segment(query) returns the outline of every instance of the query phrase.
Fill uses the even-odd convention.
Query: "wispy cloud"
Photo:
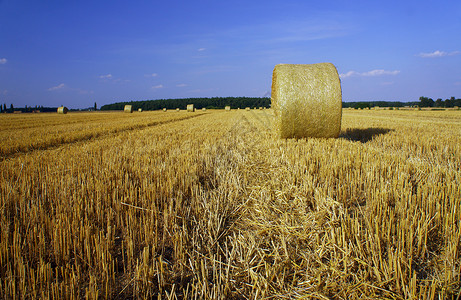
[[[63,89],[67,86],[63,83],[59,84],[59,85],[49,88],[48,91],[54,91]]]
[[[159,75],[156,73],[152,73],[150,74],[146,74],[145,77],[156,77]]]
[[[206,48],[201,48],[197,49],[197,51],[201,52],[206,50]]]
[[[152,86],[152,89],[159,89],[163,88],[163,85],[162,84],[158,84],[160,85]]]
[[[386,75],[396,75],[400,73],[400,71],[398,70],[391,71],[380,69],[375,69],[377,70],[373,70],[365,72],[349,71],[345,73],[340,74],[340,78],[345,79],[343,78],[354,77],[370,77]]]
[[[461,51],[456,51],[448,52],[437,50],[436,51],[428,53],[420,53],[415,56],[418,56],[424,58],[434,58],[438,57],[451,56],[461,54]]]
[[[6,64],[8,60],[5,58],[1,58],[0,60],[0,64]]]
[[[182,83],[181,84],[177,84],[176,87],[185,87],[189,85]]]
[[[109,74],[104,75],[100,75],[99,78],[104,79],[112,79],[113,77],[113,75],[109,73]]]

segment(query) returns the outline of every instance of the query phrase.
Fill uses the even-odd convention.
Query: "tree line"
[[[144,110],[160,110],[164,108],[169,109],[174,109],[178,108],[184,110],[188,104],[194,104],[194,108],[200,109],[204,108],[211,109],[224,109],[225,106],[229,106],[233,109],[251,107],[249,108],[260,107],[264,107],[269,108],[271,101],[269,97],[259,98],[261,97],[215,97],[211,98],[190,98],[168,99],[137,101],[121,102],[114,103],[101,106],[101,110],[123,110],[125,105],[132,105],[134,110],[136,110],[140,108]]]

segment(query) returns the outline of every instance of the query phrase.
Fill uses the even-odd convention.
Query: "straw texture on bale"
[[[231,109],[231,107],[229,106],[225,106],[225,110],[228,111],[232,110]]]
[[[132,105],[125,105],[124,108],[124,112],[128,113],[132,113],[133,112],[133,108]]]
[[[274,108],[276,118],[274,123],[277,134],[280,138],[294,138],[317,137],[327,138],[339,136],[341,124],[342,104],[341,86],[338,73],[334,65],[330,63],[320,63],[318,64],[280,64],[275,66],[272,79],[271,102],[271,107]]]
[[[188,104],[187,107],[187,111],[190,112],[194,112],[194,105],[192,104]]]
[[[68,108],[63,106],[59,107],[58,106],[57,113],[60,114],[67,114],[68,110]]]

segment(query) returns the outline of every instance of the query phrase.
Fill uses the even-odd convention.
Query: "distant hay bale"
[[[132,105],[125,105],[124,108],[124,112],[127,113],[131,113],[133,112],[133,108]]]
[[[166,112],[167,110],[167,108],[163,108],[163,111]]]
[[[204,108],[202,108],[202,111],[206,111],[207,110],[204,106]]]
[[[194,106],[193,104],[188,104],[187,107],[187,111],[190,112],[194,112],[195,111]]]
[[[250,111],[250,107],[246,107],[245,109],[246,111]]]
[[[57,112],[59,114],[67,114],[68,110],[68,108],[64,106],[60,106],[62,107],[58,107]]]
[[[231,107],[229,106],[225,106],[225,110],[228,111],[232,110],[231,109]]]
[[[259,107],[259,110],[263,110],[263,108],[261,107]]]
[[[138,112],[142,112],[143,110],[144,109],[140,108],[139,107]]]
[[[277,134],[280,138],[293,138],[320,137],[327,138],[339,136],[341,126],[342,106],[342,99],[340,79],[337,71],[334,65],[330,63],[321,63],[317,64],[280,64],[275,66],[272,79],[271,106],[275,112],[275,127]]]
[[[180,109],[178,108],[175,109],[177,110],[175,111],[180,112]]]

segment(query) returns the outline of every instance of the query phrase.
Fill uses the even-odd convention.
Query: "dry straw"
[[[163,108],[163,111],[166,112],[167,110],[167,108]]]
[[[60,106],[62,107],[58,107],[57,112],[59,114],[67,114],[68,110],[68,108],[64,106]]]
[[[284,138],[322,137],[326,138],[339,136],[341,124],[342,102],[340,79],[337,71],[334,65],[330,63],[320,63],[318,64],[282,64],[276,65],[273,72],[271,98],[272,106],[275,111],[275,128],[279,137]]]
[[[138,112],[142,112],[143,110],[144,109],[140,108],[139,107]]]
[[[232,110],[231,109],[231,107],[229,106],[225,106],[225,110],[228,111]]]
[[[187,107],[187,111],[190,112],[194,112],[195,110],[194,108],[194,104],[188,104]]]
[[[250,107],[246,107],[245,109],[246,111],[250,111]]]
[[[206,111],[207,109],[206,108],[202,108],[202,111]]]
[[[176,111],[179,112],[181,110],[178,108],[176,108]]]
[[[124,112],[127,113],[131,113],[133,112],[133,108],[132,105],[125,105],[124,108]]]

